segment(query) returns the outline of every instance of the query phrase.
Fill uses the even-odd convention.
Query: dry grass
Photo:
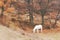
[[[21,30],[18,33],[17,31],[13,31],[13,30],[7,28],[5,26],[0,25],[0,40],[60,40],[60,32],[58,30],[56,31],[56,29],[53,30],[44,30],[42,33],[32,33],[30,32],[29,34],[28,32],[25,32]],[[29,30],[28,31],[29,31]],[[55,31],[54,30],[55,30]],[[47,31],[47,32],[46,32]],[[53,32],[52,32],[53,31]],[[58,32],[57,32],[58,31]]]

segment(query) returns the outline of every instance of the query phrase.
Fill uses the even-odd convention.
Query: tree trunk
[[[43,9],[39,12],[41,12],[42,20],[42,24],[44,27],[44,16],[46,12],[46,11],[47,10]]]
[[[31,5],[30,4],[31,2],[33,6],[33,0],[26,0],[28,4],[27,9],[29,10],[30,22],[33,26],[34,22],[33,21],[33,11],[32,13],[33,10]]]
[[[44,25],[44,15],[42,15],[42,25]]]
[[[3,17],[4,7],[2,5],[2,9],[1,7],[2,11],[1,12],[1,17]]]
[[[29,16],[30,14],[30,23],[33,25],[34,24],[33,19],[33,15],[31,11],[30,10]]]

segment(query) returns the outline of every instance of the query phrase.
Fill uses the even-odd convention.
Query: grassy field
[[[41,33],[31,33],[33,32],[29,33],[21,31],[17,32],[8,28],[4,26],[0,25],[0,40],[60,40],[60,32],[50,32],[52,31],[47,32],[49,31],[45,32],[44,31]]]

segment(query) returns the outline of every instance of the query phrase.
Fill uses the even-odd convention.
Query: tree
[[[39,5],[41,6],[40,13],[41,11],[42,21],[42,25],[44,25],[44,16],[47,12],[48,7],[49,9],[49,3],[52,1],[50,0],[40,0]]]
[[[3,16],[3,12],[9,7],[10,7],[10,4],[11,0],[5,0],[1,1],[1,6],[2,4],[1,8],[2,12],[1,10],[1,16]]]
[[[4,6],[4,1],[0,1],[0,2],[1,14],[0,16],[2,17],[3,16]]]
[[[27,4],[27,8],[29,11],[30,18],[30,22],[33,26],[34,23],[33,22],[33,9],[32,8],[33,6],[31,6],[31,2],[32,4],[33,5],[33,0],[26,0],[26,1],[28,5]]]
[[[44,25],[44,16],[46,12],[47,11],[43,9],[39,12],[41,12],[42,20],[42,25]]]
[[[57,16],[56,14],[55,22],[52,27],[55,28],[58,20],[59,20],[60,16],[59,13],[60,15],[60,11],[58,11]]]
[[[3,16],[4,8],[4,6],[2,6],[2,7],[1,18]]]
[[[60,0],[54,0],[56,1],[52,1],[51,6],[51,8],[57,11],[58,12],[55,19],[55,22],[52,27],[55,28],[58,20],[59,19],[60,9],[60,5],[59,7],[60,3]]]

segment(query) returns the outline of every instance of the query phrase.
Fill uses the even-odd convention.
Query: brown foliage
[[[0,3],[0,7],[4,6],[4,4],[1,0]]]

